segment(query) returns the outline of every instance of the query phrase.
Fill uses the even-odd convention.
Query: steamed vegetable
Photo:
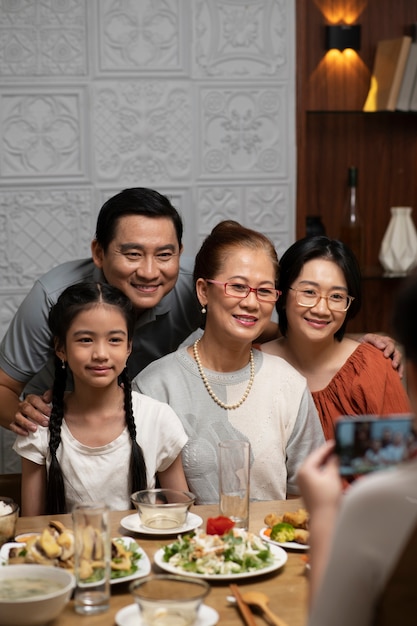
[[[272,527],[270,536],[272,540],[282,543],[294,541],[295,531],[294,527],[290,524],[283,522],[276,524]]]

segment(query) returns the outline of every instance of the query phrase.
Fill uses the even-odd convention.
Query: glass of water
[[[74,567],[76,582],[74,597],[75,611],[80,614],[91,615],[101,613],[109,609],[110,602],[111,550],[111,542],[109,520],[109,508],[102,503],[85,505],[81,504],[75,505],[73,509],[74,538],[75,542]]]
[[[249,442],[242,440],[227,440],[219,443],[218,455],[219,465],[219,506],[221,515],[228,517],[234,521],[236,528],[248,529],[249,521],[249,501],[250,479],[250,446]]]

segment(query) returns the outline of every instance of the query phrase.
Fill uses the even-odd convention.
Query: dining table
[[[219,616],[218,623],[223,626],[242,626],[243,619],[236,605],[227,600],[231,595],[229,583],[237,584],[241,593],[248,591],[261,591],[269,597],[269,608],[286,622],[288,626],[304,626],[307,614],[308,584],[308,570],[306,566],[306,552],[301,550],[287,550],[288,558],[284,566],[270,573],[242,578],[218,581],[209,580],[211,589],[204,603],[216,610]],[[116,615],[120,609],[134,603],[133,598],[129,591],[129,581],[111,585],[111,596],[110,607],[108,611],[97,615],[81,616],[76,613],[71,599],[60,615],[49,626],[95,626],[115,626],[116,622]],[[135,512],[131,511],[110,511],[110,517],[112,537],[126,536],[134,538],[138,544],[146,553],[152,564],[151,574],[164,573],[154,561],[154,555],[159,549],[175,540],[177,537],[148,534],[142,534],[127,530],[121,525],[120,521]],[[264,518],[269,513],[280,515],[287,511],[294,511],[304,506],[300,498],[281,501],[250,502],[250,513],[249,530],[257,534],[265,527]],[[68,528],[72,528],[72,519],[70,514],[49,516],[19,517],[15,534],[40,531],[53,519],[63,522]],[[193,506],[190,511],[202,518],[204,530],[207,518],[219,516],[218,504]],[[256,624],[269,624],[266,617],[253,609]]]

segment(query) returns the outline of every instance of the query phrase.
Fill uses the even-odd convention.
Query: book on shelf
[[[377,45],[369,92],[362,110],[371,112],[376,111],[395,111],[402,80],[412,41],[412,38],[408,36],[404,36],[391,39],[380,40]]]
[[[410,100],[409,110],[416,112],[417,112],[417,71],[416,69],[416,74],[413,86],[411,95]]]
[[[402,111],[409,111],[411,108],[411,100],[414,87],[417,89],[417,41],[413,41],[411,44],[399,92],[397,102],[396,109]]]

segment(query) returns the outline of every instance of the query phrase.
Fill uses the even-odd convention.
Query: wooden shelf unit
[[[379,267],[378,254],[382,239],[390,218],[390,206],[413,206],[413,219],[417,224],[417,113],[389,112],[363,113],[362,109],[368,91],[377,42],[381,39],[411,34],[411,25],[417,21],[417,3],[406,0],[334,0],[296,0],[297,43],[297,238],[305,236],[306,216],[319,215],[330,237],[339,238],[347,189],[347,170],[350,165],[358,166],[358,204],[365,231],[365,250],[364,273],[371,267]],[[350,330],[375,330],[389,331],[390,305],[399,280],[383,279],[379,276],[367,280],[363,309],[357,320],[350,325]],[[343,21],[347,9],[355,18],[352,23],[361,24],[361,50],[357,53],[350,51],[324,51],[324,30],[327,23]],[[383,290],[384,316],[370,316],[372,306],[368,301],[371,292],[375,303],[375,294]]]

